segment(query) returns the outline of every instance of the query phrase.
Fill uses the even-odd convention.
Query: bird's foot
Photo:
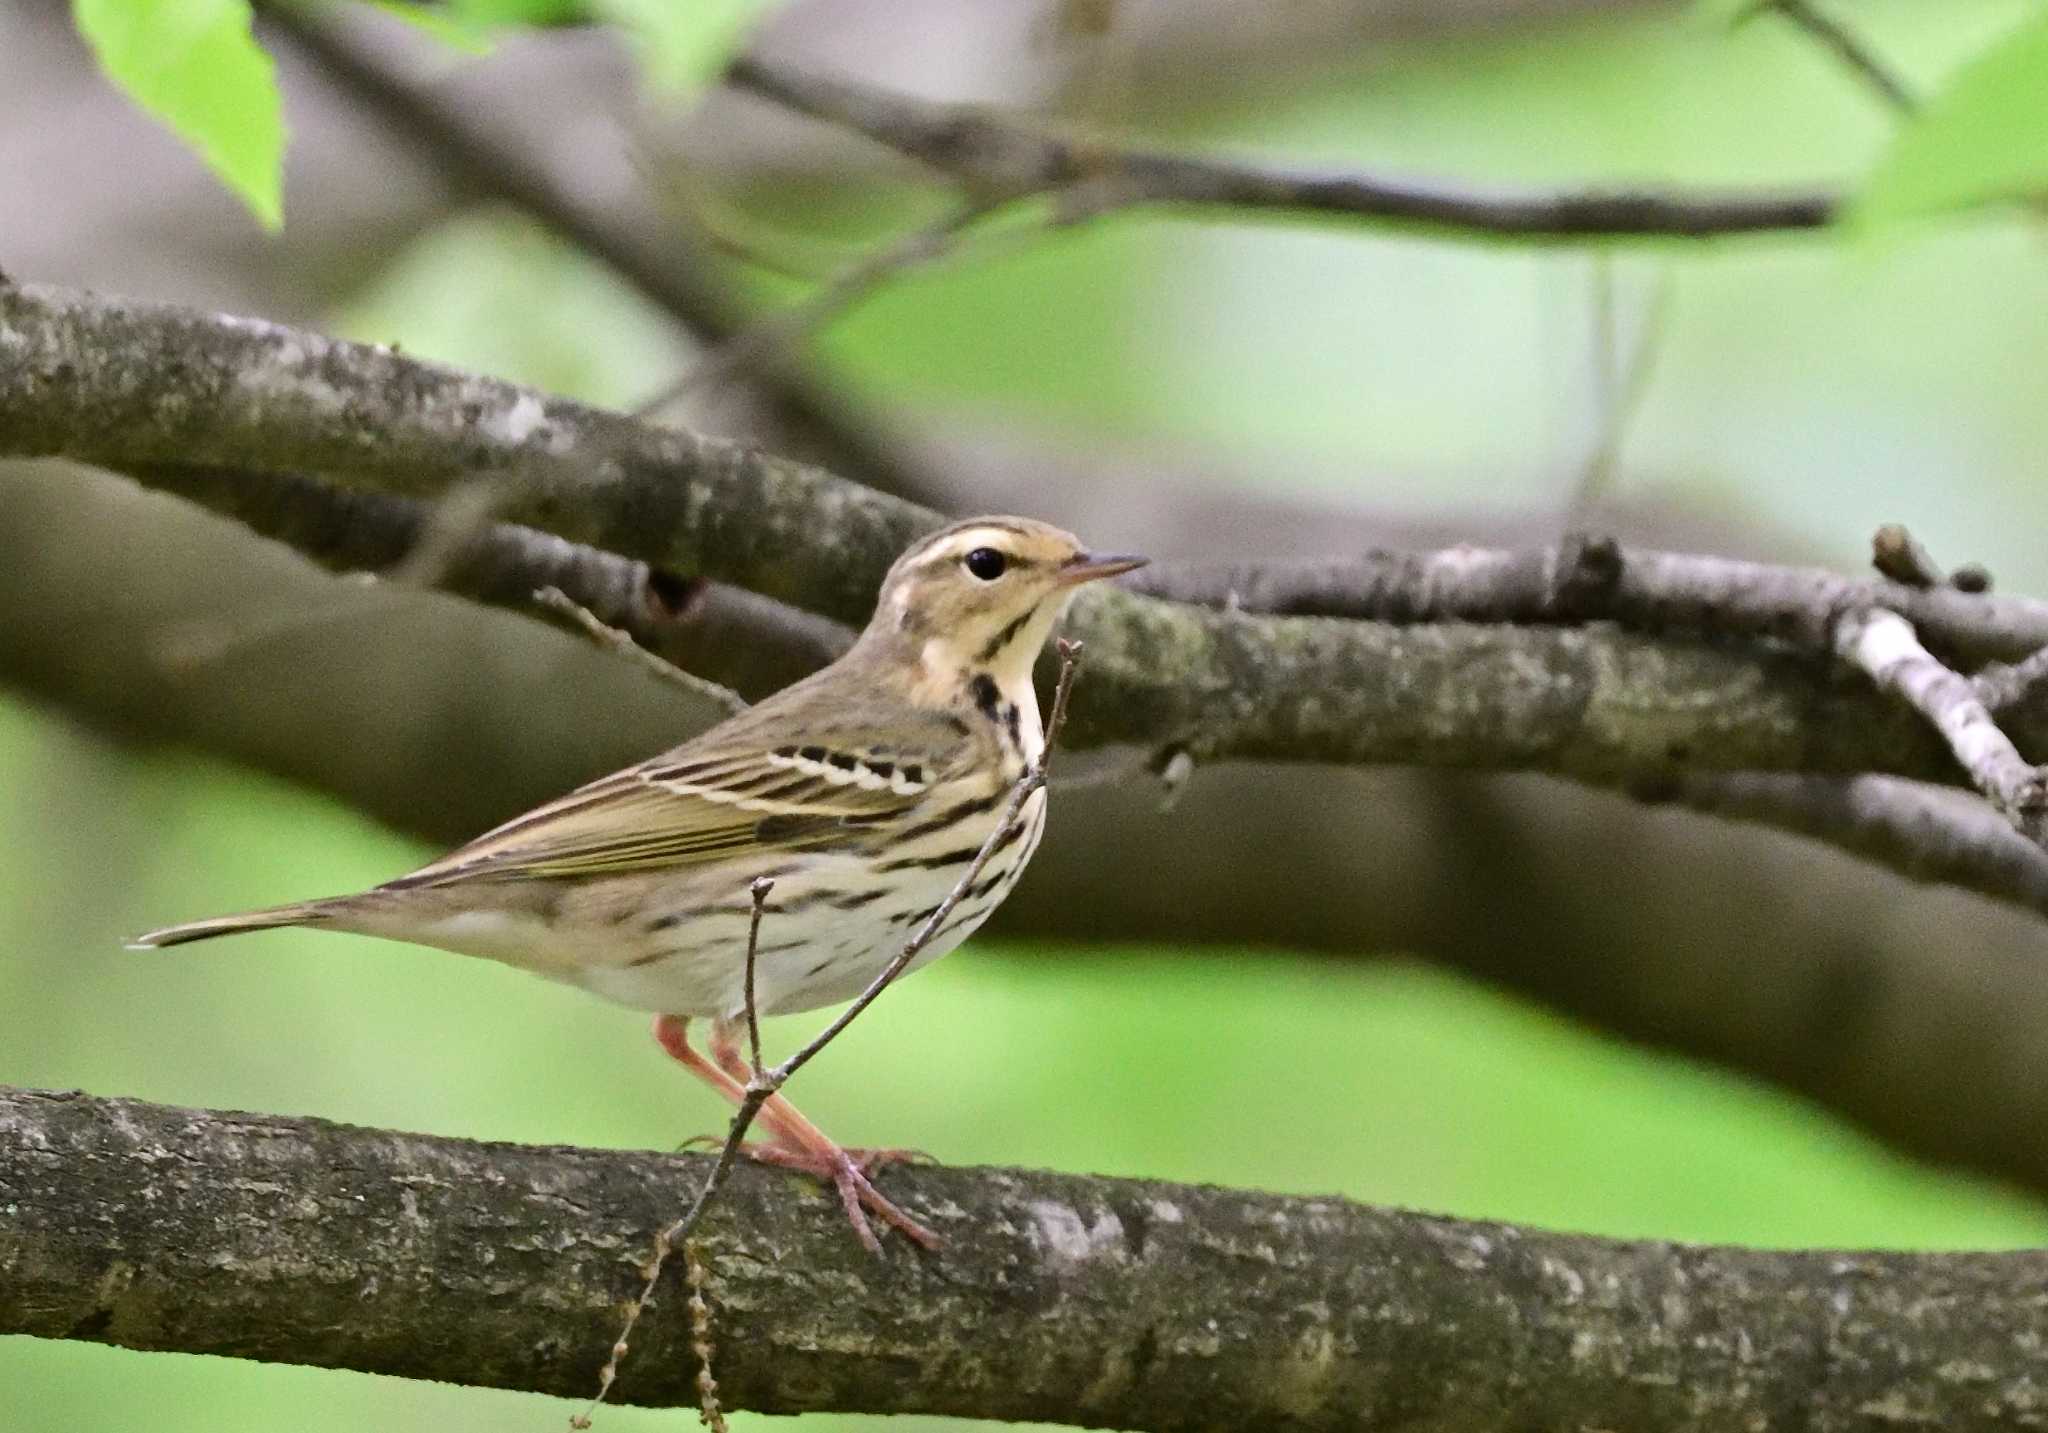
[[[758,1163],[803,1173],[835,1186],[857,1237],[871,1253],[881,1254],[881,1245],[866,1215],[870,1212],[927,1250],[938,1248],[941,1241],[935,1233],[899,1208],[875,1187],[869,1177],[872,1170],[886,1164],[917,1158],[915,1151],[843,1149],[835,1145],[812,1149],[778,1141],[749,1143],[741,1151]]]

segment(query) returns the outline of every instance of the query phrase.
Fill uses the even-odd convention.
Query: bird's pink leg
[[[854,1161],[863,1175],[871,1176],[877,1168],[900,1162],[934,1162],[924,1151],[890,1147],[872,1148],[838,1147],[784,1097],[777,1093],[764,1102],[763,1113],[768,1115],[771,1105],[779,1122],[776,1141],[807,1159],[819,1140],[840,1150]],[[736,1021],[714,1020],[708,1044],[711,1057],[731,1079],[744,1087],[752,1072],[741,1050],[739,1032],[742,1026]],[[762,1152],[763,1162],[774,1162],[778,1157],[771,1151]]]
[[[776,1143],[743,1146],[745,1154],[759,1162],[794,1169],[833,1183],[858,1239],[872,1252],[880,1254],[880,1245],[863,1212],[863,1206],[927,1249],[938,1247],[937,1236],[882,1195],[867,1178],[859,1161],[835,1143],[777,1093],[761,1105],[760,1116]],[[726,1069],[696,1051],[687,1040],[687,1018],[666,1014],[655,1017],[652,1032],[664,1051],[738,1107],[746,1099],[745,1080],[749,1073],[739,1056],[736,1043],[718,1039],[719,1027],[714,1026],[714,1051],[730,1057]]]

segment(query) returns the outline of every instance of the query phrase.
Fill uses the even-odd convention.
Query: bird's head
[[[915,543],[894,563],[884,581],[868,636],[911,647],[925,672],[934,675],[988,671],[1004,689],[1026,681],[1038,653],[1069,598],[1082,584],[1135,569],[1148,560],[1140,556],[1092,554],[1072,534],[1044,522],[1000,515],[955,523]]]

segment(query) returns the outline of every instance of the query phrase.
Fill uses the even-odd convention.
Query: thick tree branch
[[[1262,1426],[1296,1431],[1659,1428],[1704,1433],[1779,1425],[1873,1431],[1911,1423],[1963,1432],[2016,1426],[2036,1414],[2048,1352],[2014,1332],[2038,1324],[2048,1254],[1748,1251],[1566,1236],[1315,1199],[1021,1171],[921,1167],[891,1170],[891,1189],[949,1236],[942,1253],[874,1260],[849,1239],[831,1202],[772,1172],[742,1169],[699,1235],[718,1340],[720,1397],[728,1407],[942,1413],[1156,1430]],[[635,1284],[647,1237],[701,1178],[709,1156],[508,1146],[24,1090],[0,1093],[0,1332],[330,1366],[570,1395],[586,1393]],[[694,1406],[697,1366],[677,1286],[642,1327],[617,1399]]]
[[[840,620],[863,620],[885,564],[937,517],[805,465],[360,345],[267,324],[21,286],[0,293],[0,454],[67,456],[124,468],[169,463],[308,470],[399,496],[431,497],[487,474],[503,482],[503,517],[691,575],[713,577]],[[1078,745],[1122,740],[1185,748],[1195,755],[1538,769],[1600,781],[1647,779],[1684,767],[1896,773],[1953,782],[1955,765],[1934,735],[1867,686],[1842,683],[1792,653],[1638,635],[1603,627],[1553,631],[1448,624],[1410,627],[1207,611],[1112,591],[1084,594],[1071,622],[1091,651],[1091,682],[1070,729]]]
[[[1772,639],[1820,656],[1834,652],[1837,622],[1853,612],[1880,607],[1906,617],[1923,639],[1961,665],[2020,660],[2048,645],[2048,602],[1749,561],[1621,546],[1609,539],[1580,537],[1549,547],[1510,550],[1463,546],[1431,552],[1371,551],[1339,559],[1147,570],[1125,580],[1131,590],[1182,601],[1259,613],[1388,621],[1570,624],[1609,619],[1638,632],[1709,632],[1723,636]]]
[[[1653,786],[1690,770],[1882,773],[1956,781],[1956,759],[1872,689],[1839,680],[1811,655],[1833,650],[1835,624],[1874,602],[1914,610],[1952,645],[2002,656],[2041,645],[2043,604],[1580,542],[1537,554],[1467,551],[1168,579],[1174,593],[1223,604],[1221,612],[1112,593],[1088,594],[1075,629],[1097,652],[1096,694],[1076,713],[1078,744],[1132,741],[1197,757],[1275,758],[1537,769],[1600,782]],[[663,566],[761,587],[796,603],[847,616],[864,613],[881,570],[935,516],[782,459],[413,360],[274,326],[23,288],[0,292],[0,335],[21,361],[0,373],[0,452],[58,453],[124,467],[286,536],[333,563],[385,567],[411,550],[425,525],[424,499],[491,474],[511,514]],[[647,577],[631,563],[511,524],[490,525],[466,538],[443,574],[459,590],[524,607],[537,586],[556,586],[613,626],[643,625]],[[1908,870],[1956,871],[1979,860],[1972,888],[2012,891],[2011,863],[1972,838],[1900,861]],[[198,464],[306,466],[384,490],[339,501],[302,477],[244,485],[236,473]],[[1647,632],[1770,638],[1743,648],[1596,626],[1576,630],[1467,625],[1612,617]],[[1257,616],[1250,606],[1370,613],[1412,625]],[[2041,712],[2005,713],[2014,735],[2043,745]],[[702,674],[755,691],[769,684],[715,667]],[[837,648],[830,628],[805,650],[804,662]],[[1854,850],[1901,850],[1901,843],[1844,842]]]
[[[993,197],[1045,192],[1087,182],[1112,186],[1127,203],[1413,226],[1470,237],[1571,241],[1615,237],[1695,238],[1822,228],[1833,220],[1839,200],[1829,192],[1688,193],[1621,189],[1568,192],[1488,192],[1352,172],[1316,172],[1170,154],[1046,133],[1022,118],[985,106],[939,103],[753,55],[737,60],[726,75],[732,85],[818,119],[852,130],[946,174],[977,194]]]
[[[669,664],[757,699],[817,669],[846,649],[852,634],[838,624],[732,586],[685,578],[600,549],[510,523],[486,523],[462,534],[456,548],[427,575],[426,585],[482,603],[535,615],[537,591],[554,587],[610,628],[622,631]],[[432,505],[388,494],[355,492],[304,476],[159,462],[126,469],[137,482],[188,499],[280,541],[338,573],[387,573],[401,568],[417,550],[434,517]]]

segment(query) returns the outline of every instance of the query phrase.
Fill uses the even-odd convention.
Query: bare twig
[[[818,119],[852,130],[947,174],[977,193],[1000,197],[1065,188],[1078,182],[1114,178],[1136,204],[1249,211],[1313,218],[1341,217],[1379,224],[1411,225],[1471,237],[1571,240],[1619,236],[1709,237],[1718,235],[1821,228],[1832,220],[1839,198],[1831,193],[1497,192],[1402,181],[1356,172],[1310,172],[1148,151],[1104,141],[1071,139],[1038,130],[1026,119],[985,106],[938,103],[752,55],[735,62],[726,75],[731,84]]]
[[[1926,548],[1901,524],[1886,524],[1877,529],[1872,540],[1872,565],[1885,577],[1906,587],[1926,589],[1948,585],[1948,577]]]
[[[1988,710],[1970,681],[1933,657],[1921,643],[1911,624],[1897,613],[1880,609],[1864,609],[1844,615],[1835,640],[1840,655],[1922,714],[1939,731],[1974,784],[2020,832],[2036,842],[2048,841],[2048,774],[2025,760]]]
[[[697,1385],[701,1421],[715,1433],[729,1433],[718,1396],[718,1385],[712,1369],[713,1351],[710,1310],[706,1294],[708,1275],[695,1242],[685,1242],[683,1247],[686,1277],[690,1290],[688,1305],[691,1322],[692,1348],[698,1359]]]
[[[711,700],[733,714],[743,711],[749,706],[745,699],[729,687],[686,671],[639,644],[627,633],[604,623],[588,609],[554,586],[537,588],[532,599],[541,606],[562,615],[575,623],[599,645],[627,657],[660,680]]]
[[[709,1176],[684,1214],[657,1233],[640,1292],[628,1308],[626,1318],[600,1376],[599,1388],[589,1405],[571,1421],[572,1428],[587,1429],[592,1412],[608,1398],[633,1333],[652,1298],[670,1251],[689,1238],[737,1162],[747,1133],[763,1105],[877,999],[940,932],[958,904],[975,885],[992,856],[1007,840],[1030,798],[1044,788],[1057,735],[1065,721],[1069,695],[1078,666],[1081,643],[1061,639],[1059,643],[1061,670],[1040,756],[1014,784],[1007,803],[965,872],[887,965],[848,1007],[800,1049],[773,1068],[762,1068],[752,976],[762,905],[767,894],[759,880],[753,885],[754,911],[750,928],[746,989],[747,1019],[753,1046],[754,1068]]]
[[[1633,345],[1625,359],[1620,356],[1614,258],[1604,253],[1595,257],[1594,291],[1595,405],[1598,423],[1596,440],[1572,497],[1572,510],[1580,514],[1612,488],[1623,445],[1648,395],[1658,361],[1666,345],[1673,286],[1669,269],[1660,269]]]
[[[1763,8],[1776,12],[1801,29],[1840,59],[1842,63],[1887,104],[1902,114],[1910,115],[1918,110],[1918,101],[1901,78],[1860,38],[1809,0],[1764,0]]]
[[[2048,645],[2015,664],[1989,663],[1972,677],[1972,682],[1985,705],[1996,712],[2031,704],[2048,680]]]
[[[757,958],[759,932],[767,898],[776,884],[772,877],[762,876],[750,883],[751,912],[745,962],[743,995],[750,1048],[752,1076],[758,1078],[764,1069],[756,994]]]
[[[969,199],[927,225],[906,232],[847,265],[802,300],[741,328],[704,353],[678,379],[632,410],[641,417],[654,414],[698,390],[726,382],[811,335],[870,296],[894,278],[946,256],[962,233],[998,206],[990,201]]]

